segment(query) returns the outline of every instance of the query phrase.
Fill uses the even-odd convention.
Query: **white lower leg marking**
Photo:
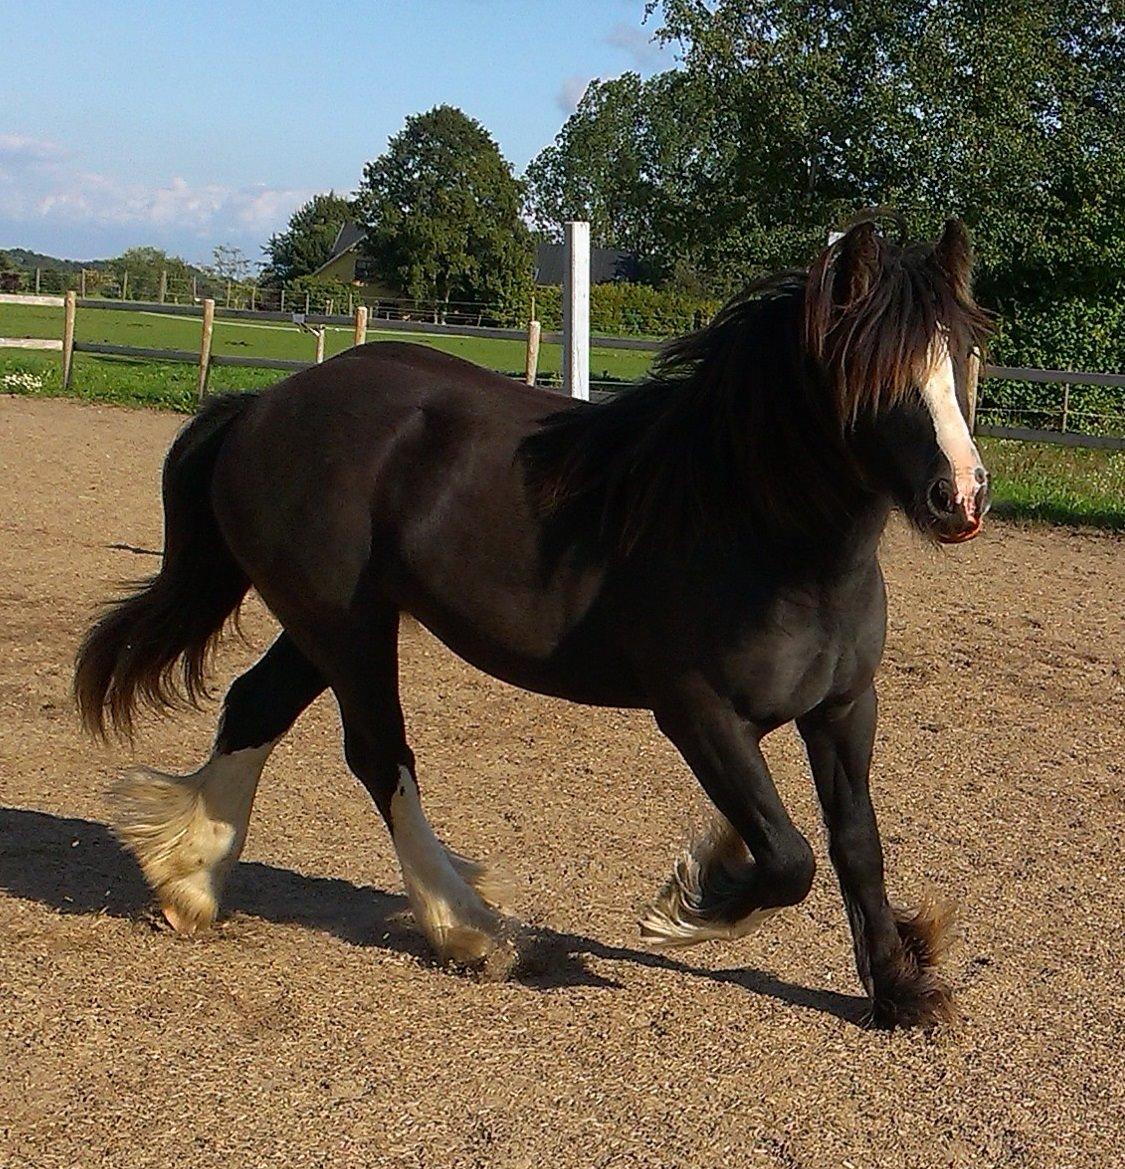
[[[921,394],[931,414],[939,447],[949,460],[954,481],[956,502],[963,505],[971,518],[975,516],[976,498],[980,485],[976,477],[982,463],[957,399],[953,366],[945,336],[939,333],[932,343],[930,351],[930,367],[921,379]]]
[[[211,757],[198,771],[186,776],[167,775],[147,768],[138,768],[124,775],[111,793],[114,828],[119,838],[134,853],[173,927],[190,934],[214,921],[223,881],[242,851],[260,774],[275,743]]]
[[[410,904],[418,924],[442,958],[462,962],[476,961],[486,956],[495,946],[499,922],[481,898],[460,874],[449,854],[435,834],[423,811],[416,782],[409,769],[403,765],[399,770],[399,783],[391,802],[392,834]]]

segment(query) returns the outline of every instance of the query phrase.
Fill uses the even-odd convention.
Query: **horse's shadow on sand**
[[[105,824],[27,809],[0,808],[0,890],[49,906],[58,912],[138,919],[148,914],[152,899],[135,860],[123,850]],[[406,919],[405,897],[340,879],[317,877],[255,861],[237,864],[224,893],[225,908],[236,919],[247,916],[277,924],[296,925],[332,934],[348,944],[385,949],[429,960],[425,943]],[[660,953],[606,944],[585,936],[524,925],[517,940],[519,959],[510,976],[530,989],[547,990],[578,986],[618,989],[623,984],[590,968],[587,958],[634,964],[738,986],[752,993],[861,1024],[869,1007],[866,998],[798,986],[752,968],[708,969]]]

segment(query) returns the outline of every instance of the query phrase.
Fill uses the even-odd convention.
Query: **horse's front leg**
[[[723,817],[677,861],[673,874],[642,921],[642,935],[653,944],[688,945],[712,939],[736,938],[750,932],[780,908],[799,903],[809,892],[816,869],[812,848],[792,823],[780,799],[759,746],[762,732],[736,713],[727,698],[709,691],[687,697],[681,694],[656,713],[658,724],[679,750]]]
[[[872,1000],[871,1022],[880,1026],[930,1025],[951,1017],[953,1009],[950,991],[936,966],[945,944],[952,911],[927,905],[912,915],[896,911],[888,903],[884,881],[883,853],[869,790],[869,775],[877,715],[877,702],[873,686],[852,702],[825,704],[797,721],[805,742],[829,837],[830,855],[839,879],[850,922],[859,974]]]

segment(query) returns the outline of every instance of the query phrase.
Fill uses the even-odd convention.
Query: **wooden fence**
[[[21,294],[0,294],[0,304],[45,305],[64,309],[63,339],[0,338],[0,347],[61,351],[64,388],[70,385],[73,374],[73,358],[76,353],[134,357],[195,364],[199,367],[198,387],[200,400],[205,396],[212,367],[244,367],[296,372],[323,360],[325,326],[352,326],[355,345],[366,341],[368,309],[361,305],[351,314],[301,314],[243,309],[216,309],[214,300],[207,300],[200,306],[78,298],[74,291],[61,296],[36,296]],[[1003,439],[1125,451],[1125,436],[1084,434],[1068,429],[1070,385],[1097,385],[1125,390],[1125,375],[985,365],[981,377],[1024,382],[1058,384],[1064,386],[1060,431],[977,423],[975,434]],[[79,308],[109,311],[128,311],[201,318],[201,334],[199,350],[155,349],[77,341],[75,337],[75,319]],[[314,337],[315,359],[308,361],[212,354],[213,326],[215,319],[273,321],[299,324]],[[539,344],[563,344],[563,333],[541,331],[538,321],[530,321],[527,330],[380,319],[378,329],[433,336],[456,336],[521,341],[526,345],[526,381],[536,384]],[[603,349],[658,351],[663,342],[640,338],[591,337],[590,344]]]

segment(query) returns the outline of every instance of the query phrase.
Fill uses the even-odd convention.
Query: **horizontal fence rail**
[[[380,318],[369,320],[367,306],[361,305],[352,315],[217,307],[211,299],[200,305],[78,297],[72,290],[63,296],[1,293],[0,304],[58,307],[64,309],[64,339],[0,338],[0,348],[63,351],[64,386],[70,383],[73,353],[129,357],[199,365],[201,398],[205,393],[210,367],[261,368],[295,373],[318,362],[275,358],[211,354],[210,349],[210,320],[277,322],[298,324],[317,337],[317,360],[322,360],[325,327],[352,328],[357,345],[366,337],[368,325],[380,332],[399,332],[425,336],[453,336],[524,342],[527,346],[527,380],[534,385],[539,344],[563,344],[562,332],[541,332],[537,320],[524,329]],[[1110,416],[1069,410],[1067,392],[1072,385],[1125,389],[1125,374],[986,365],[981,370],[981,378],[1065,386],[1060,430],[977,422],[974,432],[987,437],[1109,450],[1125,450],[1125,436],[1086,434],[1066,429],[1068,418],[1097,418]],[[205,336],[199,350],[161,349],[74,340],[74,316],[78,308],[105,311],[119,311],[201,319]],[[590,336],[591,349],[658,352],[666,342],[652,338]],[[620,383],[592,382],[594,401],[607,399],[619,388]],[[1029,409],[1017,411],[1024,415],[1059,413]]]

